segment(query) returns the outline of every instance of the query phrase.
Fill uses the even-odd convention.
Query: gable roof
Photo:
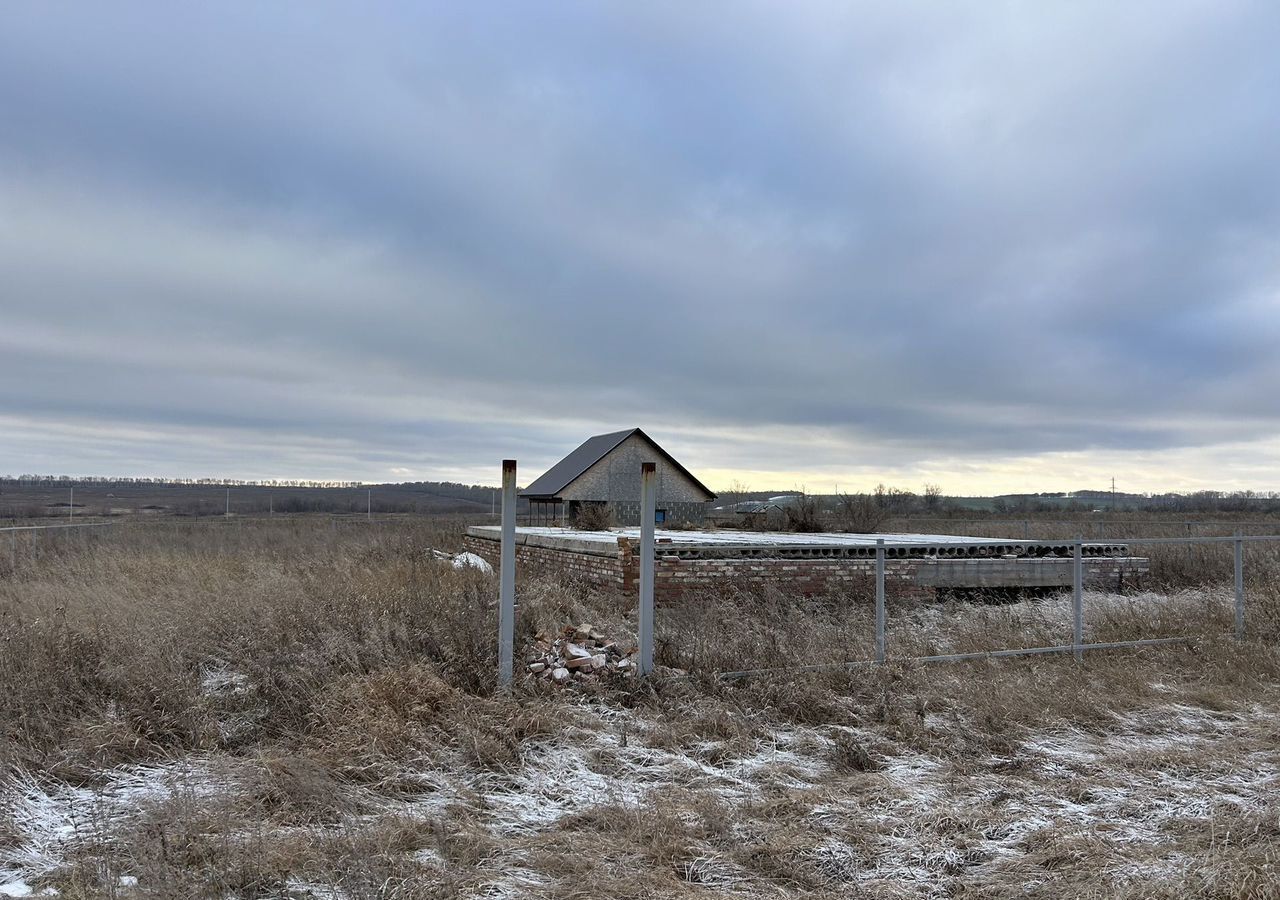
[[[588,469],[631,436],[637,434],[660,453],[663,458],[689,479],[712,499],[716,496],[671,455],[638,427],[590,437],[522,491],[520,496],[535,499],[555,497]]]

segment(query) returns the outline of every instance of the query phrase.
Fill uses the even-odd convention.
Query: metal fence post
[[[500,562],[499,630],[498,639],[498,679],[500,687],[509,689],[513,678],[513,659],[515,604],[515,533],[516,479],[517,461],[508,459],[502,462],[502,512]]]
[[[639,658],[638,671],[641,676],[650,675],[654,666],[654,590],[656,495],[656,463],[644,461],[641,465],[641,530],[639,580]]]
[[[1234,543],[1234,577],[1235,599],[1235,635],[1237,640],[1243,640],[1245,633],[1245,603],[1243,569],[1243,542],[1240,538],[1240,534],[1238,531]]]
[[[1083,563],[1082,540],[1078,539],[1074,542],[1073,551],[1073,634],[1074,654],[1077,661],[1081,661],[1083,657],[1084,630],[1083,625]]]
[[[875,659],[878,664],[883,664],[886,660],[886,638],[885,575],[886,562],[885,543],[883,539],[876,539],[875,585]]]

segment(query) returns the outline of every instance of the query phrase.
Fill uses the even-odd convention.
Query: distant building
[[[527,487],[520,495],[529,501],[531,521],[573,524],[587,505],[606,506],[617,525],[638,525],[640,518],[640,467],[642,462],[655,462],[657,478],[657,507],[656,520],[657,524],[702,523],[708,504],[717,496],[638,427],[591,437]]]
[[[794,495],[782,495],[760,500],[748,500],[718,505],[707,512],[707,520],[716,525],[738,528],[757,529],[768,528],[779,529],[785,526],[787,509],[794,506],[798,498]]]

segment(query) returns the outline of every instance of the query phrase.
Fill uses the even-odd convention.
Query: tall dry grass
[[[601,883],[618,896],[709,896],[738,878],[781,896],[832,892],[846,863],[814,855],[817,808],[842,794],[876,802],[878,773],[894,754],[944,761],[956,777],[992,777],[992,759],[1007,759],[1015,783],[1028,734],[1055,726],[1102,734],[1134,710],[1166,709],[1171,699],[1227,711],[1275,699],[1280,582],[1275,556],[1250,549],[1250,641],[1230,640],[1230,591],[1219,569],[1209,586],[1121,597],[1088,594],[1090,635],[1096,640],[1187,634],[1191,646],[1090,656],[1082,666],[1065,657],[926,666],[902,660],[926,654],[1062,643],[1070,638],[1069,608],[1063,597],[1006,605],[894,602],[890,609],[890,665],[721,680],[722,671],[841,663],[871,656],[871,603],[867,584],[838,595],[800,599],[778,590],[723,589],[658,609],[658,662],[690,671],[690,677],[608,682],[569,692],[521,679],[510,696],[494,691],[495,580],[432,553],[460,549],[457,521],[407,522],[386,526],[304,520],[238,524],[233,522],[132,527],[50,541],[0,575],[0,767],[58,785],[98,785],[123,766],[200,759],[221,771],[218,791],[183,790],[147,803],[115,831],[84,841],[51,881],[65,896],[285,896],[303,875],[341,886],[349,896],[428,897],[487,896],[495,867],[535,869],[542,881],[525,896],[592,896]],[[754,799],[729,804],[689,775],[643,805],[589,804],[540,831],[506,834],[501,816],[479,799],[432,805],[433,779],[463,776],[469,789],[501,797],[507,784],[552,803],[585,774],[643,781],[649,753],[727,768],[799,729],[799,750],[823,761],[830,784],[816,800],[774,785]],[[532,578],[521,582],[518,639],[522,648],[542,631],[585,621],[627,643],[635,631],[634,598],[572,582]],[[1261,820],[1248,840],[1195,850],[1197,866],[1171,888],[1224,897],[1252,897],[1276,844]],[[1027,846],[1028,857],[1080,888],[1104,865],[1065,839]],[[977,840],[992,824],[954,809],[912,824],[930,840]],[[530,789],[527,772],[580,748],[584,768]],[[861,824],[843,831],[849,841],[891,841]],[[120,889],[124,874],[142,876],[141,887]],[[1018,893],[1013,883],[974,896]],[[628,756],[628,743],[643,739],[644,753]],[[9,838],[0,804],[0,850]],[[785,782],[786,762],[766,770]]]
[[[435,693],[488,699],[494,691],[495,590],[492,577],[436,558],[432,550],[458,550],[460,524],[449,519],[385,525],[285,518],[271,522],[176,523],[47,536],[37,556],[21,551],[0,580],[0,719],[4,724],[0,761],[71,776],[97,767],[188,749],[236,750],[346,729],[368,709],[425,691],[414,702],[427,710]],[[853,586],[844,594],[800,599],[776,587],[749,592],[728,585],[685,603],[663,605],[658,617],[657,661],[699,675],[730,671],[827,665],[872,658],[873,630],[870,584]],[[1230,546],[1153,548],[1152,591],[1126,598],[1091,595],[1087,598],[1089,638],[1098,641],[1186,635],[1217,645],[1231,629]],[[890,658],[1069,643],[1071,613],[1064,597],[1006,605],[893,601],[889,607]],[[634,599],[573,582],[522,581],[518,642],[569,623],[590,621],[627,644],[635,633]],[[1249,545],[1246,562],[1250,634],[1272,643],[1280,633],[1280,555],[1269,545]]]
[[[434,559],[430,550],[457,543],[457,528],[430,524],[364,529],[295,521],[275,524],[119,528],[45,546],[36,562],[27,561],[0,581],[0,719],[5,725],[0,761],[64,773],[185,749],[234,749],[309,731],[325,703],[351,679],[414,664],[427,664],[454,688],[484,696],[492,689],[491,585],[488,576]]]

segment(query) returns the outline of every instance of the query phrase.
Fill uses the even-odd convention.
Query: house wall
[[[640,511],[640,467],[642,462],[654,462],[657,480],[657,508],[667,510],[667,522],[702,522],[710,497],[689,477],[666,459],[648,440],[634,433],[590,467],[559,495],[567,501],[602,501],[610,503],[616,523],[624,525],[639,525]]]

